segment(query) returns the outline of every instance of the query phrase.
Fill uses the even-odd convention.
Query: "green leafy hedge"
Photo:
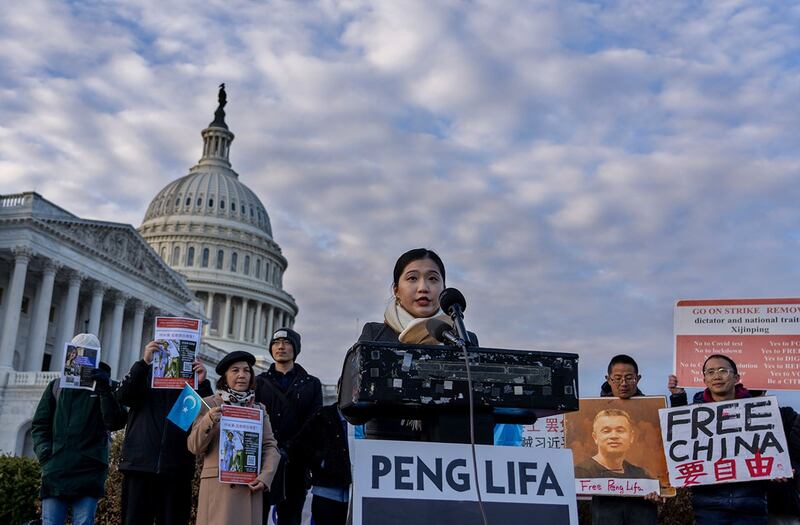
[[[41,473],[38,461],[31,458],[7,456],[0,456],[0,523],[14,525],[20,524],[36,518],[40,512],[38,507]]]

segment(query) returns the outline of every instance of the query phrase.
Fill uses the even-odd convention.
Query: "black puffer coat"
[[[192,478],[195,467],[195,457],[187,449],[188,433],[165,419],[182,391],[178,389],[151,389],[152,365],[140,360],[133,365],[117,391],[119,401],[130,408],[119,469],[162,474],[182,474]],[[204,380],[196,390],[202,398],[213,394],[209,380]]]
[[[336,403],[323,407],[306,423],[290,446],[290,454],[294,457],[303,457],[311,473],[311,483],[316,486],[344,488],[349,487],[351,480],[351,469],[349,457],[347,436]]]
[[[281,390],[278,382],[279,374],[273,363],[267,372],[260,373],[256,379],[256,400],[264,405],[269,416],[276,439],[281,447],[286,447],[289,441],[294,438],[302,427],[322,405],[322,397],[321,384],[318,378],[310,375],[299,365],[295,364],[293,369],[294,378],[285,391]]]

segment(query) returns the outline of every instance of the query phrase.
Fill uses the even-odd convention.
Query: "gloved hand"
[[[105,393],[111,391],[110,382],[110,374],[100,368],[96,368],[91,371],[90,377],[95,381],[95,390],[99,393]]]

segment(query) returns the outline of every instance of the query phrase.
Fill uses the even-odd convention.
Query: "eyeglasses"
[[[709,368],[703,371],[704,376],[708,378],[713,377],[718,374],[721,378],[725,378],[729,377],[732,372],[732,368],[722,367],[717,368]]]
[[[608,381],[609,381],[615,384],[620,384],[624,382],[627,383],[634,383],[638,381],[638,377],[634,375],[626,375],[624,376],[617,376],[607,377]]]

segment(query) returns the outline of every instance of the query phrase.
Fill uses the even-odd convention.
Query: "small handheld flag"
[[[185,431],[188,430],[199,413],[201,408],[201,403],[206,404],[200,396],[189,384],[186,384],[166,418]]]

